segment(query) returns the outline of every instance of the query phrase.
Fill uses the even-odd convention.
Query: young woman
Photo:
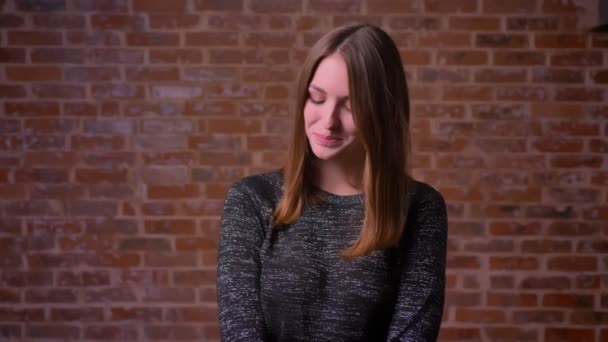
[[[217,283],[220,326],[222,341],[434,341],[437,337],[443,312],[447,226],[446,208],[443,197],[429,185],[412,179],[410,175],[409,103],[405,75],[397,48],[391,38],[379,28],[369,25],[339,27],[325,35],[312,47],[300,73],[295,122],[287,163],[281,170],[247,177],[232,186],[227,195],[221,224]]]

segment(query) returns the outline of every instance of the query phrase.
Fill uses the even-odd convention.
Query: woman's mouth
[[[322,135],[322,134],[313,133],[313,136],[317,142],[321,145],[328,146],[332,146],[336,145],[340,143],[342,139],[338,137]]]

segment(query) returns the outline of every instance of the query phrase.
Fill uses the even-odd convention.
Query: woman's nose
[[[338,126],[339,124],[339,116],[338,105],[335,103],[331,103],[327,100],[326,104],[322,110],[323,127],[329,130]]]

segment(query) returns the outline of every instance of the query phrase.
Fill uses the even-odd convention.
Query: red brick
[[[532,145],[533,149],[542,152],[551,152],[564,153],[583,152],[583,140],[579,139],[563,138],[554,137],[556,138],[540,138],[533,140]]]
[[[344,14],[353,13],[355,14],[361,11],[362,4],[362,0],[311,0],[308,5],[308,9],[314,12],[319,12],[325,14],[334,12],[335,13]]]
[[[27,92],[24,86],[18,85],[0,85],[0,98],[22,98],[26,97],[27,93]]]
[[[469,292],[451,291],[446,292],[446,299],[445,306],[449,308],[450,307],[472,307],[479,306],[481,302],[481,297],[479,293]]]
[[[120,69],[115,67],[74,67],[72,68],[65,68],[64,71],[65,79],[69,81],[82,82],[93,82],[116,81],[121,81]]]
[[[481,33],[476,35],[476,47],[487,48],[524,48],[528,47],[528,37],[524,35],[516,34],[509,34]]]
[[[101,48],[99,49],[89,49],[87,56],[87,62],[94,64],[143,64],[144,60],[144,50],[128,49],[106,48]]]
[[[100,151],[113,151],[120,150],[124,149],[126,145],[125,141],[125,137],[121,136],[95,136],[73,135],[71,141],[71,148],[75,150]]]
[[[586,47],[586,36],[581,34],[537,34],[535,37],[535,47],[540,48],[581,48],[581,49]]]
[[[592,309],[594,305],[594,299],[593,295],[580,295],[560,293],[548,293],[543,295],[542,303],[543,307],[558,307],[571,308],[588,309]]]
[[[537,270],[539,267],[539,263],[536,257],[513,257],[491,256],[489,261],[490,269],[495,270],[515,270],[526,271]]]
[[[93,326],[87,326],[85,329],[83,334],[85,339],[92,340],[137,340],[138,336],[138,332],[136,327],[131,325],[95,325]]]
[[[513,241],[503,240],[491,240],[487,241],[468,242],[464,244],[464,249],[470,252],[487,253],[491,253],[510,252],[514,251],[514,245]]]
[[[486,17],[480,17],[454,16],[448,18],[448,28],[458,30],[483,31],[496,31],[500,29],[500,21],[498,18]],[[441,4],[449,4],[447,3],[441,2]]]
[[[584,83],[584,75],[581,70],[558,69],[533,69],[532,76],[532,82],[557,83]]]
[[[44,99],[80,99],[85,98],[86,90],[84,86],[77,85],[55,84],[32,84],[31,87],[32,94],[36,97]]]
[[[204,336],[202,331],[193,326],[186,326],[182,324],[176,325],[168,325],[147,325],[144,329],[144,335],[146,340],[202,340]]]
[[[5,63],[25,63],[25,55],[26,57],[25,49],[19,48],[0,48],[0,62]]]
[[[597,270],[597,258],[593,257],[573,257],[562,256],[558,257],[552,257],[547,260],[547,265],[548,269],[554,271],[577,272],[581,272],[585,271],[589,272]]]
[[[58,239],[59,246],[62,251],[74,252],[86,250],[87,251],[100,251],[107,250],[111,249],[114,245],[115,240],[113,237],[105,235],[87,235],[83,236],[78,236],[62,237]]]
[[[175,235],[190,234],[190,235],[195,233],[195,220],[190,220],[183,219],[181,220],[147,220],[144,222],[145,232],[149,234],[166,234]]]
[[[6,66],[6,76],[8,80],[13,81],[60,81],[62,78],[62,74],[61,69],[55,66]]]
[[[165,320],[171,322],[196,322],[200,323],[205,322],[215,322],[216,318],[216,310],[208,308],[168,308],[165,314]]]
[[[608,151],[608,140],[594,139],[592,139],[588,141],[588,151],[591,152],[600,153],[604,153]]]
[[[524,66],[541,65],[545,64],[546,57],[543,52],[525,51],[495,51],[493,54],[493,59],[494,65],[505,66],[515,66],[519,67]]]
[[[538,329],[531,327],[524,328],[518,327],[488,327],[483,327],[483,332],[490,340],[495,341],[503,340],[506,341],[531,342],[539,341],[538,334]]]
[[[214,250],[217,246],[217,242],[214,236],[213,238],[198,237],[196,238],[177,238],[175,241],[176,250],[181,251],[189,251],[202,250],[200,251]]]
[[[7,115],[18,116],[59,116],[59,104],[55,102],[47,102],[29,101],[27,102],[5,102],[4,108]]]
[[[401,58],[405,63],[407,65],[427,65],[431,64],[431,56],[428,51],[418,50],[414,51],[406,50],[400,50],[400,54]]]
[[[555,88],[555,100],[560,101],[570,101],[593,102],[598,102],[603,101],[605,92],[605,90],[601,88],[576,88],[571,87],[567,88]]]
[[[74,321],[99,321],[103,320],[103,308],[51,308],[50,313],[51,321],[59,322]]]
[[[551,55],[550,60],[552,66],[598,66],[602,65],[602,56],[600,51],[594,51],[576,50],[572,51],[566,50],[562,51],[558,50]]]
[[[41,31],[8,31],[8,44],[11,45],[62,45],[62,37],[61,33],[57,32]]]
[[[127,33],[126,37],[128,46],[152,46],[156,47],[163,46],[178,46],[180,39],[178,33],[145,32],[147,33]]]
[[[547,99],[547,93],[545,87],[519,86],[501,86],[496,88],[496,97],[498,100],[519,101],[543,101]]]
[[[119,284],[126,285],[133,285],[148,286],[152,285],[157,286],[165,286],[165,287],[169,285],[169,270],[125,270],[121,272]]]
[[[199,188],[197,184],[186,184],[182,185],[149,185],[147,188],[147,192],[148,198],[153,199],[166,199],[189,198],[196,198],[200,195]]]
[[[71,215],[78,216],[104,216],[106,217],[115,216],[117,212],[117,208],[116,204],[109,201],[87,200],[80,200],[76,201],[69,201],[65,203],[66,212]]]
[[[514,0],[510,1],[494,0],[484,0],[483,4],[482,9],[484,13],[531,13],[536,12],[537,4],[537,0]]]
[[[103,287],[101,288],[90,288],[83,290],[83,299],[85,303],[98,303],[119,302],[126,302],[135,303],[137,299],[135,294],[131,288],[125,287]]]
[[[432,48],[445,47],[443,48],[454,47],[472,47],[472,42],[470,34],[465,32],[457,32],[441,31],[443,32],[438,32],[418,33],[418,42],[417,46],[423,48],[425,47]]]
[[[97,253],[90,255],[85,261],[86,264],[93,267],[100,267],[123,268],[129,268],[141,266],[141,257],[136,253],[129,253],[97,252]]]
[[[552,240],[546,239],[541,240],[528,240],[522,241],[521,246],[522,252],[527,253],[569,253],[572,249],[572,243],[569,241]]]
[[[521,293],[517,294],[508,292],[488,292],[486,295],[487,304],[490,306],[507,307],[536,307],[539,301],[536,294],[525,293]]]
[[[118,243],[118,249],[122,251],[167,251],[171,249],[171,244],[169,240],[164,238],[127,238],[121,239]]]
[[[23,26],[24,22],[24,18],[20,16],[13,14],[4,14],[0,15],[0,27],[3,28],[17,28]]]
[[[176,286],[185,287],[199,287],[207,285],[214,285],[216,281],[217,276],[217,272],[214,270],[194,270],[190,271],[173,271],[173,282]]]
[[[143,85],[129,84],[124,83],[122,84],[101,84],[92,86],[92,94],[95,99],[101,99],[105,100],[110,99],[134,99],[143,98],[145,93]]]
[[[582,324],[590,326],[606,326],[608,323],[608,312],[604,311],[574,311],[570,317],[570,321],[575,324]]]
[[[110,309],[111,317],[111,321],[135,321],[135,320],[143,322],[162,321],[163,309],[161,308],[148,308],[144,307],[128,308],[123,308],[118,307]]]
[[[300,12],[302,9],[302,0],[287,0],[278,2],[271,0],[255,0],[250,3],[250,8],[253,12],[262,13],[291,13]]]
[[[601,70],[593,72],[592,72],[590,76],[596,84],[604,84],[608,83],[608,71],[606,70]]]
[[[84,50],[80,49],[72,48],[36,48],[31,50],[30,55],[32,62],[37,63],[64,64],[81,64],[85,62],[85,57]]]
[[[76,303],[78,295],[76,290],[72,289],[30,289],[25,292],[24,296],[26,302],[43,303]]]
[[[510,275],[505,275],[503,276],[491,276],[490,279],[490,284],[491,288],[498,290],[499,289],[510,289],[514,288],[515,280],[514,282],[514,277]]]
[[[150,24],[151,28],[156,29],[180,29],[195,28],[200,25],[199,20],[201,16],[189,14],[174,15],[150,15]]]
[[[129,3],[122,1],[109,1],[87,0],[72,0],[72,4],[75,9],[79,11],[90,12],[111,12],[115,13],[128,12],[129,10]]]
[[[476,269],[480,268],[480,262],[477,256],[452,256],[448,255],[447,261],[447,265],[450,269],[454,268],[461,269],[461,268],[468,269]]]
[[[520,324],[545,323],[543,324],[557,324],[563,322],[564,318],[564,313],[560,311],[552,310],[544,310],[533,309],[529,310],[525,310],[513,311],[513,323]]]
[[[439,0],[425,0],[425,12],[453,13],[477,12],[477,1],[473,0],[460,0],[447,2]]]
[[[56,339],[71,340],[80,338],[81,330],[80,326],[66,325],[54,323],[50,324],[29,324],[26,328],[26,336],[29,338],[34,338],[41,339],[39,338]]]
[[[606,36],[601,34],[594,34],[592,37],[592,47],[597,48],[604,48],[608,46],[608,39],[606,39]]]
[[[595,330],[591,329],[569,328],[546,328],[545,330],[544,337],[545,341],[576,342],[595,342]]]
[[[461,308],[457,308],[455,312],[455,320],[458,322],[488,324],[504,323],[506,318],[504,312],[500,310],[482,309]]]
[[[546,13],[566,14],[570,14],[579,11],[583,11],[586,9],[581,4],[574,2],[573,3],[569,2],[565,2],[557,0],[542,0],[542,11]]]
[[[0,308],[0,321],[5,322],[13,321],[17,321],[39,322],[44,320],[44,310],[39,308]]]
[[[492,88],[484,86],[446,86],[444,89],[443,100],[450,101],[490,101],[492,98]]]
[[[516,17],[509,17],[506,22],[508,30],[527,31],[554,31],[558,30],[560,22],[559,17],[529,17],[520,16]]]
[[[175,63],[182,64],[197,63],[201,63],[203,60],[202,54],[200,50],[188,49],[155,50],[150,48],[149,53],[149,59],[151,63]]]
[[[39,28],[43,28],[55,30],[60,29],[84,29],[86,25],[86,17],[83,15],[74,14],[76,15],[56,14],[52,14],[46,13],[44,14],[37,14],[33,15],[33,21],[34,27]]]
[[[129,15],[115,14],[95,14],[91,16],[91,24],[92,28],[96,29],[105,30],[141,30],[144,28],[145,18],[142,16]]]
[[[437,57],[438,63],[452,66],[455,65],[464,65],[468,66],[479,65],[483,65],[487,64],[488,58],[487,53],[483,51],[461,51],[438,52]]]
[[[184,12],[186,9],[186,0],[178,0],[167,2],[162,1],[160,2],[152,2],[145,0],[133,0],[132,6],[134,12]]]
[[[117,46],[121,45],[121,37],[117,33],[111,32],[95,31],[97,32],[67,32],[66,38],[68,43],[74,45],[97,46]]]
[[[193,4],[196,11],[204,11],[202,12],[211,11],[220,11],[235,12],[239,12],[243,10],[243,0],[221,1],[223,0],[209,0],[205,1],[197,1]]]
[[[557,121],[548,123],[547,122],[546,129],[548,133],[553,134],[573,136],[596,136],[600,135],[600,127],[598,123],[590,122]]]
[[[397,0],[376,0],[367,4],[367,12],[370,14],[384,14],[407,13],[419,13],[423,11],[423,5],[422,1],[409,1],[405,2]]]
[[[481,333],[479,328],[460,327],[451,327],[442,327],[439,333],[439,340],[444,341],[482,341]]]

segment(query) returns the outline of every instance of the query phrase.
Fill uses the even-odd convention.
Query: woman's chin
[[[320,160],[326,161],[331,160],[336,158],[339,154],[342,149],[340,148],[331,148],[320,146],[314,146],[313,148],[312,146],[312,151],[315,157]]]

